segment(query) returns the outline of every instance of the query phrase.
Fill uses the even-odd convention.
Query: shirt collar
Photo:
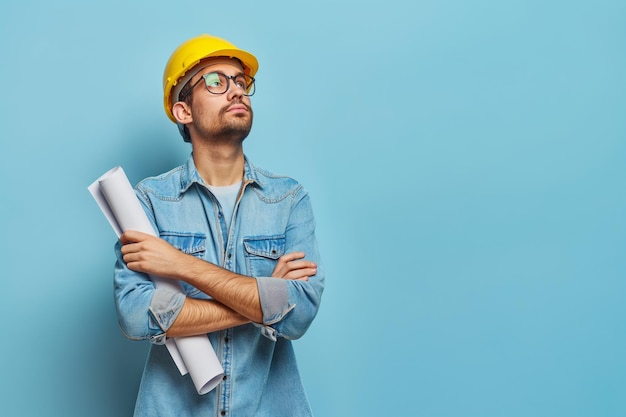
[[[196,183],[206,186],[206,184],[196,169],[192,153],[188,158],[186,164],[182,167],[184,168],[181,177],[181,193],[185,193],[190,186]],[[243,182],[255,184],[262,188],[264,186],[264,182],[260,179],[257,170],[244,154],[244,175]]]

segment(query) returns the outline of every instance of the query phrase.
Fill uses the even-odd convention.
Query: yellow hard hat
[[[258,69],[258,62],[255,56],[248,52],[238,48],[228,41],[218,37],[206,34],[203,34],[188,40],[182,44],[173,52],[166,65],[163,76],[164,102],[164,109],[169,119],[176,123],[176,120],[172,113],[172,106],[176,101],[172,102],[172,96],[176,99],[180,90],[191,77],[194,73],[189,70],[195,66],[203,59],[211,57],[225,57],[236,58],[242,63],[245,73],[251,76],[255,75]]]

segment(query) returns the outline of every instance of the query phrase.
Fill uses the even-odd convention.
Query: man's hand
[[[313,262],[301,260],[305,256],[305,252],[292,252],[284,255],[280,257],[272,273],[272,277],[295,280],[301,280],[308,281],[309,277],[315,275],[317,272],[317,265]]]
[[[177,278],[177,271],[179,271],[182,263],[189,262],[189,256],[172,246],[163,239],[137,231],[127,231],[120,236],[120,240],[123,245],[120,250],[129,269],[136,271],[167,278]]]

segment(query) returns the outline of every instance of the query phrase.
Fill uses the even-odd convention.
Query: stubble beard
[[[249,116],[243,115],[232,115],[230,117],[227,113],[227,107],[221,109],[217,116],[216,120],[212,121],[205,125],[204,124],[196,126],[197,131],[202,137],[209,138],[215,142],[242,143],[249,134],[251,130],[253,118],[253,112],[250,106],[247,106]]]

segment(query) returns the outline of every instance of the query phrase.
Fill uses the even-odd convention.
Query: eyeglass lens
[[[234,76],[227,76],[220,72],[211,72],[203,76],[207,90],[211,93],[216,94],[223,94],[228,90],[231,79],[235,86],[242,88],[245,92],[244,95],[250,96],[254,94],[254,79],[246,74],[241,74]]]

